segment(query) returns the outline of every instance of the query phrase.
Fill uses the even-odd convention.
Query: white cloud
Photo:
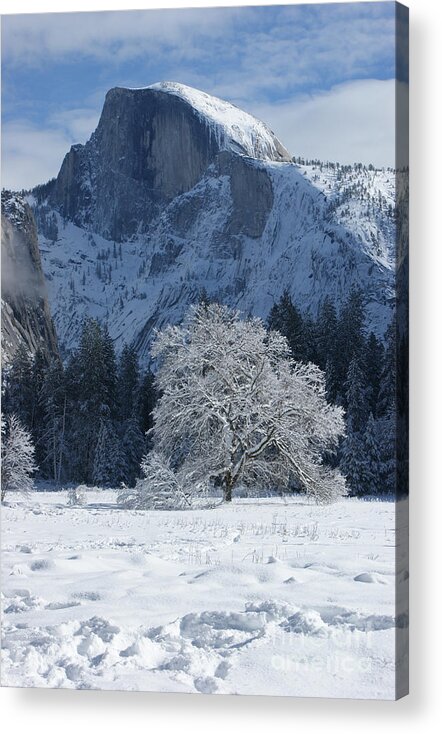
[[[86,143],[97,125],[99,117],[99,109],[79,108],[59,112],[49,117],[46,127],[41,128],[25,120],[10,120],[2,125],[2,186],[15,190],[31,187],[44,182],[57,175],[64,157],[73,143]]]
[[[235,8],[221,10],[215,8],[207,10],[140,11],[39,14],[3,16],[2,54],[9,63],[37,65],[51,59],[59,59],[73,54],[78,57],[87,56],[104,61],[120,63],[128,59],[155,53],[162,47],[173,49],[175,56],[183,58],[194,58],[205,50],[195,41],[202,36],[207,39],[219,37],[231,26],[238,12]]]
[[[61,129],[51,129],[41,130],[26,122],[18,121],[12,121],[3,125],[2,134],[2,186],[14,190],[31,187],[44,182],[57,175],[64,156],[69,149],[71,142],[70,137]]]
[[[373,79],[355,81],[335,86],[330,91],[299,99],[294,99],[281,104],[255,105],[249,110],[267,123],[293,155],[350,163],[356,162],[371,163],[378,166],[395,166],[395,80],[382,81]]]
[[[100,114],[99,109],[79,108],[59,112],[51,116],[49,121],[51,125],[64,131],[71,141],[77,143],[85,143],[97,126]]]

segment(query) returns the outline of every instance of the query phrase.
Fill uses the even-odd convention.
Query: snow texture
[[[112,490],[88,490],[84,506],[70,507],[68,492],[38,492],[26,500],[6,503],[2,512],[3,567],[3,685],[277,695],[391,698],[395,696],[395,643],[400,666],[408,621],[400,606],[401,591],[409,584],[404,558],[398,557],[397,580],[395,576],[395,503],[345,499],[325,508],[294,499],[241,499],[215,509],[178,512],[119,510]],[[394,583],[398,581],[399,605],[396,617]]]

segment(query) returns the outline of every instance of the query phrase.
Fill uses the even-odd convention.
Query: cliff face
[[[221,151],[230,150],[245,155],[254,155],[273,160],[290,160],[289,154],[264,125],[231,105],[199,92],[197,103],[188,88],[171,83],[138,90],[115,88],[108,92],[97,129],[86,145],[74,145],[65,158],[51,194],[50,203],[64,216],[80,226],[87,226],[104,237],[120,241],[146,230],[165,205],[176,197],[192,189]],[[237,117],[248,128],[257,128],[248,137],[235,121]]]
[[[50,312],[45,281],[42,269],[35,222],[30,206],[19,196],[10,192],[2,192],[2,206],[1,223],[2,229],[1,246],[2,330],[2,358],[5,363],[12,358],[19,345],[23,344],[32,354],[41,349],[49,358],[58,354],[57,340]]]

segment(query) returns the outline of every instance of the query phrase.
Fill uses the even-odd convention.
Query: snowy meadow
[[[73,505],[68,491],[38,491],[25,498],[10,496],[2,508],[3,612],[2,685],[218,693],[376,698],[395,698],[395,644],[401,659],[401,641],[406,633],[406,616],[395,610],[395,583],[405,591],[409,576],[399,554],[395,567],[395,523],[400,526],[402,505],[391,501],[344,498],[331,505],[317,505],[305,498],[237,498],[208,510],[164,511],[122,510],[117,501],[117,490],[88,489],[81,505]]]

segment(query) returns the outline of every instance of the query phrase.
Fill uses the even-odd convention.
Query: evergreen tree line
[[[35,447],[35,458],[39,468],[39,476],[58,483],[71,481],[103,486],[117,486],[123,482],[132,487],[139,475],[141,459],[148,448],[146,433],[151,427],[151,416],[155,401],[154,382],[152,372],[141,373],[136,352],[131,346],[125,345],[118,360],[108,330],[92,318],[84,322],[78,348],[73,352],[65,366],[57,358],[48,363],[44,354],[38,351],[33,358],[25,348],[19,348],[10,366],[4,373],[3,411],[7,414],[15,414],[30,433]]]
[[[40,351],[32,358],[25,348],[19,348],[9,368],[4,371],[3,410],[7,415],[15,414],[32,436],[40,476],[58,483],[71,481],[100,486],[117,486],[122,483],[133,486],[140,473],[141,458],[150,448],[146,433],[152,426],[152,413],[157,401],[153,372],[141,373],[136,352],[131,346],[125,345],[118,360],[107,328],[94,319],[84,321],[78,348],[72,353],[65,366],[57,359],[49,363]],[[326,462],[341,469],[353,495],[395,493],[397,468],[395,436],[398,421],[396,401],[396,335],[394,322],[388,329],[385,341],[366,331],[362,291],[353,291],[338,312],[331,300],[325,300],[316,319],[298,309],[287,291],[272,308],[267,321],[268,328],[277,330],[286,337],[295,361],[314,362],[325,372],[327,400],[344,408],[346,417],[346,436],[335,456],[324,457]],[[210,300],[203,294],[200,301]]]
[[[351,493],[361,495],[391,493],[396,492],[396,435],[397,417],[396,394],[396,331],[394,321],[388,328],[384,343],[373,333],[366,334],[363,292],[354,290],[338,312],[330,300],[325,300],[319,312],[317,320],[299,310],[286,292],[270,311],[267,327],[280,331],[287,338],[294,360],[315,362],[325,373],[327,398],[331,402],[344,407],[346,418],[346,435],[336,456],[325,459],[333,465],[338,465],[345,476]]]

